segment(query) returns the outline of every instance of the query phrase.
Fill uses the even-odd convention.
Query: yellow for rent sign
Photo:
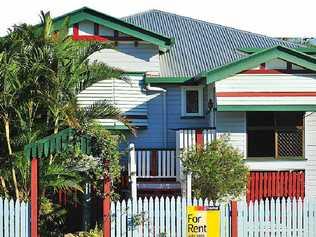
[[[188,206],[187,209],[187,237],[220,237],[220,212],[218,207],[198,206]]]

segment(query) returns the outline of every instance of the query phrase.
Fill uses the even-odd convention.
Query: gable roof
[[[160,55],[160,77],[192,77],[204,71],[211,70],[240,59],[248,55],[237,50],[243,48],[269,48],[278,45],[289,47],[289,48],[302,47],[301,45],[265,36],[223,26],[170,13],[157,10],[151,10],[122,18],[123,20],[146,29],[171,37],[175,37],[175,43],[168,52]]]
[[[69,21],[70,25],[81,22],[81,21],[88,20],[110,28],[134,37],[151,43],[160,47],[161,50],[165,50],[169,48],[173,43],[173,39],[163,35],[135,25],[102,13],[86,7],[81,8],[61,16],[54,18],[53,21],[54,30],[58,30],[61,26],[66,17],[69,17]]]
[[[286,47],[282,46],[276,46],[271,48],[262,50],[256,53],[250,55],[241,59],[218,68],[200,74],[197,78],[206,77],[206,83],[209,84],[226,78],[248,69],[254,68],[262,63],[266,62],[273,59],[279,58],[305,68],[309,70],[316,71],[316,58],[306,54],[298,51],[294,49],[290,49]]]

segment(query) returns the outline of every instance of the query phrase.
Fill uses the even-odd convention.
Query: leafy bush
[[[200,147],[198,147],[184,154],[183,162],[185,173],[192,173],[192,187],[195,197],[207,198],[210,200],[217,201],[225,199],[237,198],[245,192],[246,188],[248,173],[248,169],[243,160],[243,156],[239,151],[229,144],[229,138],[224,136],[215,140],[204,149]]]

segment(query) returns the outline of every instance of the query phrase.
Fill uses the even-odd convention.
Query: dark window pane
[[[249,131],[248,134],[248,157],[273,157],[276,155],[274,154],[275,148],[275,139],[274,132],[272,131],[259,131],[261,132],[253,131]]]
[[[265,126],[269,127],[273,127],[274,125],[274,121],[273,117],[274,113],[272,112],[247,112],[247,126],[250,127],[258,127],[262,126],[265,127]]]
[[[186,113],[198,113],[199,111],[198,104],[199,106],[198,97],[198,91],[195,90],[189,91],[190,90],[186,91]]]
[[[291,127],[294,128],[303,126],[303,113],[301,112],[277,112],[275,113],[276,121],[276,127],[279,128]]]

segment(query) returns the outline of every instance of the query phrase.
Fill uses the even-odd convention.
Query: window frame
[[[193,117],[202,116],[204,115],[203,106],[203,86],[182,86],[181,89],[181,116],[186,117]],[[197,91],[198,93],[198,113],[187,113],[186,111],[187,105],[187,101],[186,92],[189,91]]]
[[[281,130],[276,124],[276,113],[281,112],[279,111],[270,111],[268,112],[273,113],[273,124],[271,127],[270,125],[264,126],[249,126],[248,121],[248,117],[247,119],[248,113],[254,113],[252,112],[246,112],[245,114],[246,136],[246,159],[255,160],[263,160],[265,159],[278,160],[282,159],[287,160],[298,160],[305,159],[305,117],[306,115],[303,111],[302,116],[302,125],[300,126],[281,126]],[[254,131],[258,132],[263,131],[273,131],[274,134],[278,136],[280,131],[285,131],[286,129],[290,129],[290,130],[295,127],[300,130],[301,130],[302,134],[302,154],[298,156],[288,157],[284,156],[284,157],[279,156],[278,151],[279,153],[278,148],[274,147],[274,155],[272,156],[249,156],[249,131]],[[283,112],[287,112],[298,113],[302,111],[280,111]],[[278,138],[275,142],[275,145],[279,145],[279,143]]]

